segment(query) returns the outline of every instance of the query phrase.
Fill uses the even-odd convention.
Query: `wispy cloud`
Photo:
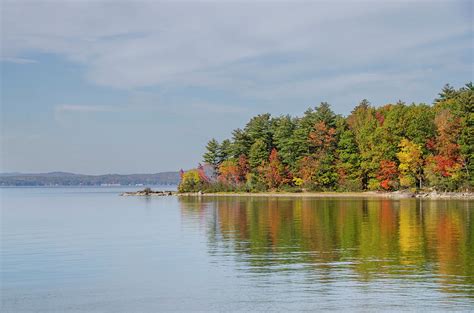
[[[225,113],[223,114],[232,113],[238,113],[247,112],[247,110],[248,109],[233,105],[227,105],[220,103],[213,103],[198,102],[194,103],[191,103],[190,106],[195,109],[209,113]]]
[[[119,107],[114,106],[96,105],[78,105],[62,104],[64,105],[60,105],[56,106],[55,110],[57,113],[74,112],[94,113],[95,112],[116,112],[121,111],[124,109]]]
[[[80,117],[84,115],[98,114],[105,113],[115,113],[123,111],[127,109],[122,106],[100,105],[86,105],[66,104],[62,104],[54,107],[54,111],[53,112],[54,116],[54,120],[60,125],[67,126],[69,120]]]
[[[25,58],[11,57],[2,57],[0,60],[2,62],[11,63],[22,64],[26,64],[37,63],[37,61],[32,59]]]
[[[158,94],[148,93],[147,95],[130,99],[127,103],[118,105],[89,105],[63,104],[55,106],[54,113],[56,120],[62,122],[66,115],[71,117],[75,114],[89,114],[112,113],[137,113],[141,114],[154,113],[168,113],[184,115],[201,116],[208,114],[235,114],[247,112],[247,109],[239,106],[201,101],[175,102],[168,105],[163,104],[157,105],[152,105],[148,104],[160,98]]]
[[[422,1],[380,2],[376,1],[296,2],[228,2],[224,3],[190,2],[125,2],[116,3],[95,1],[97,2],[70,2],[59,5],[55,2],[34,3],[6,2],[3,9],[4,29],[2,39],[5,55],[17,59],[25,50],[59,54],[85,65],[87,69],[86,78],[96,84],[129,89],[167,84],[178,85],[188,84],[234,90],[240,86],[252,86],[256,87],[279,76],[261,75],[267,72],[284,75],[289,65],[296,71],[288,74],[309,76],[308,81],[330,70],[339,69],[343,71],[372,64],[379,64],[382,68],[388,64],[408,64],[419,67],[427,63],[416,56],[420,48],[430,43],[433,49],[423,50],[425,59],[450,47],[444,43],[445,39],[472,33],[472,25],[468,15],[461,13],[469,9],[469,3],[463,1],[445,2]],[[287,59],[288,55],[297,55],[300,57]],[[439,65],[450,60],[438,60]],[[242,69],[237,74],[232,69]]]

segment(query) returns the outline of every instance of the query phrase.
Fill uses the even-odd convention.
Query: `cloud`
[[[20,64],[26,64],[37,63],[37,61],[32,59],[22,58],[10,57],[6,57],[4,58],[0,58],[1,62],[13,63]]]
[[[209,103],[197,102],[195,103],[191,103],[190,106],[195,109],[206,112],[211,113],[225,113],[223,114],[232,113],[241,113],[246,112],[248,111],[244,108],[233,105],[229,105],[217,104]]]
[[[62,113],[63,112],[83,112],[87,113],[98,112],[117,112],[121,110],[121,109],[113,106],[95,105],[70,105],[66,104],[64,105],[60,105],[55,108],[56,112]]]
[[[238,114],[248,112],[245,108],[232,105],[219,104],[201,101],[175,102],[170,105],[149,105],[150,102],[159,102],[160,96],[155,93],[138,93],[140,94],[130,98],[125,104],[115,105],[88,105],[66,104],[58,105],[54,107],[54,114],[56,121],[63,122],[66,115],[70,117],[74,114],[118,113],[150,113],[157,112],[177,114],[183,115],[188,114],[193,116],[210,114]]]
[[[296,93],[308,96],[324,87],[333,88],[331,81],[343,82],[345,88],[352,89],[363,83],[376,83],[379,76],[395,82],[398,76],[430,68],[439,76],[442,69],[471,50],[472,30],[471,15],[464,13],[471,8],[469,2],[420,1],[381,2],[377,1],[293,2],[155,2],[148,1],[110,2],[37,2],[5,1],[3,10],[2,53],[5,58],[22,60],[22,55],[33,52],[52,53],[84,65],[86,79],[94,84],[122,89],[136,90],[140,88],[158,86],[171,89],[190,86],[266,99],[275,90],[284,98],[294,97]]]
[[[66,104],[62,104],[54,107],[54,111],[53,112],[55,121],[63,126],[67,126],[70,119],[75,117],[79,117],[85,114],[89,115],[93,114],[102,113],[112,113],[121,112],[127,110],[122,106],[98,105],[86,105]]]

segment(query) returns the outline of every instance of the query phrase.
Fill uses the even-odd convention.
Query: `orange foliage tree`
[[[437,135],[435,141],[435,148],[436,154],[427,158],[425,171],[430,182],[434,187],[449,189],[455,189],[462,178],[462,174],[463,160],[460,154],[460,147],[457,140],[461,131],[460,119],[453,114],[449,109],[443,109],[435,116],[435,123],[437,130]]]
[[[238,167],[238,177],[240,182],[245,182],[246,180],[247,175],[250,171],[250,166],[247,157],[243,154],[242,153],[239,157],[237,165]]]
[[[238,184],[240,180],[239,177],[239,167],[237,163],[233,160],[226,160],[221,163],[219,167],[219,172],[218,181],[219,181],[226,184],[234,185]]]
[[[336,183],[338,175],[335,169],[335,164],[336,132],[335,128],[328,126],[323,120],[315,124],[312,131],[308,134],[308,139],[310,146],[310,150],[311,154],[302,158],[299,164],[300,167],[299,174],[305,183],[315,189],[322,189],[331,188]]]
[[[266,185],[267,183],[268,188],[273,189],[279,188],[282,184],[286,183],[290,180],[288,176],[288,172],[286,168],[282,163],[279,158],[277,150],[273,148],[270,154],[268,163],[263,166],[263,172],[265,179]]]
[[[380,167],[378,173],[377,178],[380,182],[380,185],[383,189],[388,190],[392,190],[397,188],[398,186],[397,178],[398,176],[397,164],[393,161],[387,160],[382,160],[380,163]]]

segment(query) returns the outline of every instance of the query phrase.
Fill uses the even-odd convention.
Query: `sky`
[[[191,168],[200,162],[206,142],[213,137],[220,140],[230,137],[233,129],[243,126],[252,116],[262,113],[299,115],[323,101],[329,102],[336,113],[347,115],[364,97],[376,106],[398,101],[431,103],[446,82],[458,88],[473,79],[473,5],[470,1],[212,1],[13,1],[1,0],[1,172],[36,172],[63,171],[90,174],[117,173],[151,173]]]

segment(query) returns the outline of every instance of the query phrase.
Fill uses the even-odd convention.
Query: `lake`
[[[331,198],[205,197],[119,197],[119,192],[133,188],[1,188],[1,312],[145,312],[168,311],[306,311],[324,310],[357,311],[434,311],[441,310],[474,311],[474,201],[450,200]]]

